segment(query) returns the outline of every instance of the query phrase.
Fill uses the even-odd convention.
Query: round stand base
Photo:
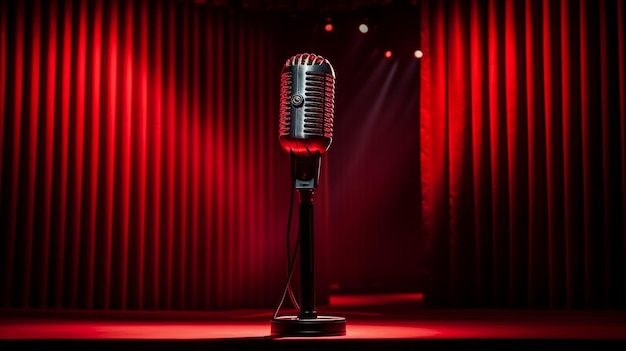
[[[276,319],[271,321],[271,336],[278,337],[285,337],[289,336],[293,337],[320,336],[341,336],[346,335],[346,321],[344,317],[324,316],[318,316],[317,318],[305,319],[300,319],[296,316],[281,316]]]

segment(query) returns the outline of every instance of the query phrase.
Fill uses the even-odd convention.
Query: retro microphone
[[[281,77],[279,138],[282,148],[290,153],[292,158],[292,180],[296,182],[296,189],[315,189],[317,185],[319,167],[322,154],[327,151],[332,142],[334,113],[335,73],[330,63],[322,57],[314,54],[299,54],[288,59],[283,67]]]
[[[301,301],[298,316],[274,316],[271,322],[271,336],[337,336],[346,334],[346,321],[344,317],[320,316],[315,309],[314,264],[313,219],[313,194],[318,185],[321,155],[326,152],[332,143],[333,131],[335,87],[335,72],[329,61],[321,56],[308,53],[291,56],[284,64],[281,75],[280,100],[279,133],[280,145],[291,155],[291,177],[293,185],[299,194],[299,239]]]

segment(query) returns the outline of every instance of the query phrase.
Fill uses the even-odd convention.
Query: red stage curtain
[[[286,273],[285,233],[290,193],[289,155],[281,149],[278,140],[277,107],[280,70],[286,57],[274,57],[274,21],[270,17],[185,1],[55,0],[1,2],[0,36],[0,213],[0,257],[1,307],[105,309],[218,309],[276,306]]]
[[[424,230],[429,252],[426,302],[428,306],[565,308],[624,308],[626,304],[625,213],[626,189],[626,6],[623,1],[452,0],[448,1],[422,1],[422,48],[420,112],[421,159]]]

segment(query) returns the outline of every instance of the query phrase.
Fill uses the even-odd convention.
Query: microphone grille
[[[305,106],[305,115],[304,133],[307,135],[320,135],[331,139],[333,135],[334,101],[335,90],[334,85],[334,78],[326,73],[314,71],[307,71],[305,78],[305,94],[307,97],[307,102]]]
[[[285,65],[287,67],[298,65],[321,65],[325,63],[331,65],[326,59],[321,56],[314,54],[304,53],[295,55],[288,59]]]

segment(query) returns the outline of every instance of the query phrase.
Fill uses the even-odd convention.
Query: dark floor
[[[382,294],[378,295],[347,295],[331,297],[330,305],[318,307],[319,314],[345,317],[347,322],[347,335],[334,337],[297,337],[275,338],[270,336],[270,320],[273,310],[241,310],[218,312],[108,312],[0,310],[0,350],[27,349],[98,350],[265,350],[407,350],[535,350],[539,349],[562,350],[574,347],[592,350],[626,350],[626,311],[473,310],[429,310],[421,308],[421,294]],[[296,311],[282,310],[280,315],[292,314]]]

